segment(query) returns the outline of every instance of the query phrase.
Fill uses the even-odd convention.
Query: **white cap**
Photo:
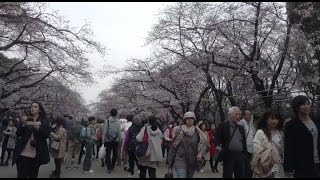
[[[194,113],[189,111],[188,113],[187,111],[184,115],[183,119],[190,118],[194,118],[196,120],[195,114]]]

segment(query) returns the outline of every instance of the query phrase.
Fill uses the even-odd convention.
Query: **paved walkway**
[[[92,173],[86,174],[81,171],[81,169],[66,170],[64,165],[62,165],[62,172],[61,177],[64,178],[88,178],[86,177],[95,178],[128,178],[128,172],[124,171],[122,167],[116,167],[114,171],[110,174],[106,174],[106,167],[102,168],[101,165],[101,161],[95,159],[92,163],[92,169],[96,172]],[[16,166],[6,166],[4,167],[0,167],[0,170],[1,178],[15,178],[17,177]],[[222,177],[221,172],[221,167],[219,167],[219,173],[212,173],[210,169],[208,162],[207,164],[204,173],[196,173],[194,177],[203,178],[220,178]],[[52,158],[50,162],[50,163],[46,165],[41,166],[40,169],[39,174],[39,178],[46,178],[50,175],[52,170],[54,170],[54,163]],[[161,163],[159,168],[157,168],[157,177],[159,178],[163,178],[165,173],[167,172],[167,166],[163,163]],[[135,173],[135,178],[138,178],[137,169]],[[82,167],[82,164],[81,166],[78,167]]]

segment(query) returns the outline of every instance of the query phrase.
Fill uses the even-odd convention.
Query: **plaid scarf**
[[[177,148],[180,144],[184,136],[184,135],[189,136],[193,136],[194,133],[197,132],[200,138],[200,140],[198,144],[198,149],[199,153],[202,149],[203,148],[207,148],[209,145],[208,139],[207,139],[205,134],[197,127],[196,126],[192,126],[192,127],[188,129],[186,125],[182,125],[181,127],[180,125],[181,130],[180,134],[174,138],[173,143],[174,148]]]

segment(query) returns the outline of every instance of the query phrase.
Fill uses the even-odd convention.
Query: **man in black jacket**
[[[241,116],[241,110],[237,107],[231,107],[229,110],[229,121],[223,122],[218,127],[216,136],[217,150],[223,153],[223,178],[232,178],[234,173],[234,178],[241,178],[245,177],[245,164],[247,148],[246,144],[245,131],[243,126],[237,124],[240,120]]]
[[[320,164],[319,160],[320,156],[320,125],[319,120],[311,119],[309,115],[310,111],[310,102],[306,96],[299,95],[295,97],[292,101],[292,107],[295,114],[291,121],[286,124],[285,131],[285,138],[284,161],[284,169],[287,175],[294,174],[294,178],[320,178]]]

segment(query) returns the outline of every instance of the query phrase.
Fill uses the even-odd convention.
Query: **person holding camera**
[[[46,164],[50,162],[50,158],[48,146],[47,142],[47,138],[49,138],[50,130],[50,125],[48,119],[47,121],[46,112],[42,103],[38,102],[33,102],[31,105],[31,116],[23,116],[17,128],[16,134],[18,138],[16,144],[13,155],[13,160],[12,165],[16,164],[17,168],[17,174],[18,178],[37,178],[40,166]]]

